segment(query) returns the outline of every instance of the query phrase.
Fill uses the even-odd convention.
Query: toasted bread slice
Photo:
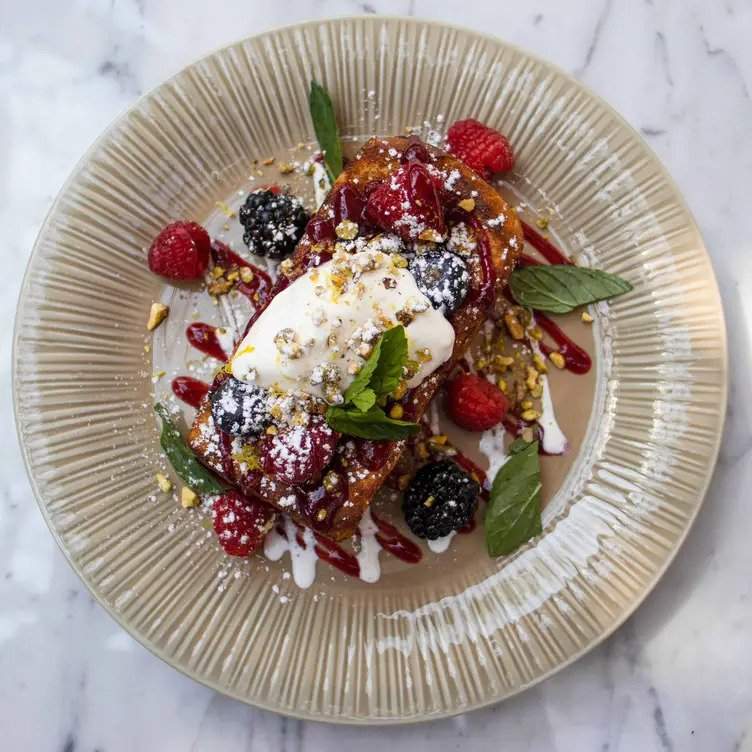
[[[336,540],[351,537],[374,495],[398,461],[405,442],[376,442],[342,436],[331,468],[347,481],[334,491],[317,482],[315,488],[298,488],[289,486],[263,474],[243,451],[242,443],[216,431],[208,398],[199,410],[191,430],[189,440],[192,448],[205,464],[235,483],[246,493],[254,495],[292,516],[296,521]],[[470,291],[465,300],[448,318],[456,332],[451,358],[409,392],[404,401],[406,418],[419,421],[442,383],[462,357],[487,316],[488,310],[505,283],[523,246],[522,227],[515,213],[494,188],[456,158],[436,148],[425,146],[432,159],[431,173],[443,180],[445,192],[454,206],[461,202],[463,212],[453,209],[469,231],[469,242],[465,245],[464,256],[471,278]],[[350,183],[365,195],[373,185],[389,179],[400,167],[400,157],[411,142],[403,137],[369,140],[337,179],[334,187]],[[335,241],[314,242],[306,233],[299,243],[285,272],[290,282],[332,254]],[[324,218],[332,215],[332,191],[315,216]],[[284,280],[274,288],[278,291],[287,285]]]

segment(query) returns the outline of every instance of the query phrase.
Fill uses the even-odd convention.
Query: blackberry
[[[446,315],[451,313],[459,307],[468,293],[470,281],[470,276],[465,263],[459,256],[445,250],[435,250],[417,254],[409,261],[409,269],[415,279],[417,285],[430,301],[433,307],[440,310]]]
[[[217,427],[224,432],[233,436],[248,438],[260,435],[270,422],[267,393],[265,389],[230,377],[223,381],[217,389],[211,394],[211,404],[212,416]]]
[[[466,526],[475,515],[480,485],[452,461],[445,460],[424,465],[414,476],[403,497],[403,512],[408,526],[416,536],[431,540],[443,537]]]
[[[282,259],[292,252],[303,233],[309,217],[300,200],[286,193],[277,193],[262,189],[249,194],[244,204],[239,208],[239,220],[245,231],[243,237],[245,243],[253,253],[273,259]]]

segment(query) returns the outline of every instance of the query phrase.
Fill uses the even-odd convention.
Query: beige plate
[[[240,42],[194,64],[139,101],[102,136],[82,161],[56,201],[37,241],[22,291],[16,325],[14,384],[19,434],[35,492],[48,524],[76,571],[122,626],[171,665],[230,696],[291,715],[342,722],[392,723],[446,716],[499,700],[540,680],[598,643],[629,615],[657,581],[686,535],[708,485],[721,435],[726,396],[725,334],[718,292],[702,240],[674,185],[644,143],[607,105],[555,68],[491,37],[413,20],[364,17],[297,25]],[[232,570],[206,532],[169,497],[154,497],[154,474],[159,464],[156,423],[151,410],[153,357],[144,353],[144,323],[151,300],[192,295],[168,290],[146,268],[143,249],[165,221],[184,216],[208,221],[216,202],[247,186],[250,161],[313,138],[305,98],[312,75],[330,88],[345,134],[392,133],[427,119],[445,123],[470,115],[501,129],[515,145],[519,165],[510,185],[533,207],[553,211],[553,229],[568,250],[633,281],[636,290],[598,313],[592,417],[544,517],[545,533],[510,558],[493,561],[465,543],[435,564],[389,570],[376,586],[344,580],[322,569],[315,587],[301,592],[283,578],[285,566],[256,559]]]

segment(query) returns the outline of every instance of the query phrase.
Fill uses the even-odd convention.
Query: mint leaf
[[[356,398],[365,390],[370,387],[376,397],[386,396],[395,389],[401,380],[403,368],[407,359],[407,339],[403,325],[398,325],[384,332],[377,341],[370,355],[344,394],[344,405],[352,404],[359,407]],[[371,402],[367,407],[358,409],[368,410],[374,402]],[[369,398],[365,398],[366,404]]]
[[[349,404],[363,391],[368,387],[372,376],[378,365],[381,353],[382,335],[376,343],[370,355],[361,368],[361,369],[348,387],[344,394],[345,404]]]
[[[540,493],[541,489],[540,466],[538,452],[538,441],[521,446],[518,442],[514,442],[515,451],[497,473],[492,485],[489,502],[484,523],[487,548],[490,556],[509,555],[527,541],[542,531]]]
[[[343,161],[341,143],[332,102],[326,90],[318,83],[312,80],[310,84],[309,101],[309,108],[316,136],[320,147],[324,155],[325,165],[332,182],[343,170]]]
[[[169,413],[163,405],[158,403],[153,407],[162,420],[162,429],[160,437],[160,444],[177,474],[191,488],[198,493],[220,493],[226,488],[212,473],[199,462],[173,422]]]
[[[397,387],[402,377],[404,366],[407,360],[408,352],[407,339],[404,326],[398,325],[384,332],[379,342],[380,355],[377,366],[373,372],[369,384],[378,396],[388,395]]]
[[[528,447],[530,443],[521,438],[518,438],[510,444],[507,450],[508,455],[512,456],[519,453],[523,451]]]
[[[366,412],[361,412],[340,407],[329,407],[326,414],[326,419],[330,426],[341,433],[357,437],[374,440],[398,440],[416,434],[420,427],[415,423],[390,418],[379,407],[373,407]]]
[[[561,314],[570,312],[579,306],[618,296],[632,290],[632,285],[618,276],[598,270],[568,265],[532,265],[514,270],[509,280],[509,286],[515,300],[521,305],[542,311]]]
[[[352,405],[362,412],[366,412],[374,406],[376,402],[376,393],[370,388],[365,388],[364,390],[359,392],[352,398],[351,403]]]

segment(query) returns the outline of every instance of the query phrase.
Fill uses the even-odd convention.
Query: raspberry
[[[314,416],[307,426],[295,426],[280,430],[277,434],[266,436],[262,450],[264,472],[287,484],[299,485],[318,480],[322,472],[332,460],[339,436],[320,416]]]
[[[166,278],[177,280],[188,280],[201,278],[209,263],[210,249],[210,238],[204,228],[193,222],[180,221],[167,225],[156,237],[148,251],[148,264],[151,271]]]
[[[260,501],[243,496],[238,491],[230,490],[216,498],[213,504],[213,526],[220,544],[225,552],[232,556],[247,557],[260,546],[274,519],[274,512],[272,508]]]
[[[505,136],[474,119],[466,119],[454,123],[448,130],[447,137],[450,152],[479,174],[485,178],[490,178],[492,173],[510,170],[514,165],[514,155],[510,144]]]
[[[485,379],[473,374],[461,374],[456,377],[448,384],[446,394],[446,408],[449,415],[456,424],[469,431],[481,431],[491,428],[502,421],[508,409],[508,401],[500,390]]]
[[[380,229],[393,232],[405,239],[416,239],[439,240],[436,235],[443,236],[445,231],[444,217],[435,181],[424,165],[415,160],[401,166],[390,179],[380,184],[370,193],[366,205],[365,213],[367,220]]]

